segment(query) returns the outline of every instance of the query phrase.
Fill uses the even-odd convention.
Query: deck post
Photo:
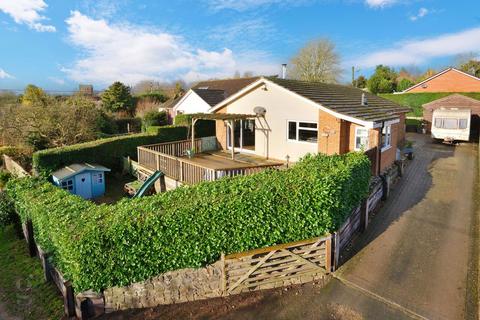
[[[192,126],[191,131],[192,129],[191,138],[191,149],[195,149],[195,124],[197,120],[193,118],[192,119]],[[197,150],[194,151],[197,152]]]
[[[230,120],[231,139],[231,159],[233,160],[235,159],[234,150],[234,140],[235,142],[234,135],[234,126],[235,124],[233,120]]]

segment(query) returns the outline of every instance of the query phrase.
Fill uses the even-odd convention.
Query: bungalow
[[[216,133],[217,141],[221,149],[259,156],[264,158],[285,161],[296,161],[308,153],[342,154],[352,151],[370,151],[370,156],[374,166],[373,171],[376,175],[391,166],[396,159],[397,148],[403,144],[405,137],[405,114],[411,110],[393,102],[355,88],[338,85],[288,80],[275,77],[261,77],[244,88],[216,105],[208,111],[214,114],[253,114],[257,116],[238,120],[216,120]]]
[[[480,78],[478,78],[455,68],[448,68],[421,82],[405,90],[399,94],[407,93],[446,92],[480,92]]]
[[[250,78],[244,78],[220,80],[203,81],[197,84],[190,89],[179,99],[175,101],[172,107],[173,113],[173,117],[180,114],[207,113],[210,108],[216,105],[225,99],[236,93],[246,86],[259,79],[256,77],[252,77]]]

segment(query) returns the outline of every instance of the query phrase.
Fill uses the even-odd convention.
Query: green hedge
[[[215,120],[198,120],[195,125],[195,136],[199,137],[216,136],[216,124]],[[188,127],[190,131],[191,129],[192,117],[200,114],[179,114],[174,119],[174,123],[175,125]]]
[[[404,94],[380,94],[381,97],[391,100],[402,105],[407,106],[414,110],[408,114],[410,115],[420,117],[423,115],[423,110],[422,105],[433,101],[450,95],[455,93],[406,93]],[[464,95],[475,99],[480,100],[480,93],[459,93]]]
[[[291,169],[280,171],[270,170],[254,175],[223,179],[213,182],[207,182],[144,198],[123,200],[114,205],[95,205],[43,181],[30,178],[10,181],[6,190],[22,220],[31,219],[34,226],[36,241],[52,255],[53,262],[72,282],[77,292],[89,289],[98,290],[113,286],[121,286],[140,281],[170,270],[191,267],[199,267],[218,260],[222,251],[227,254],[324,235],[338,228],[354,208],[367,195],[370,176],[370,164],[366,156],[358,152],[340,156],[309,155]]]
[[[48,174],[60,167],[74,163],[79,163],[83,162],[96,163],[103,165],[114,170],[121,170],[122,157],[129,156],[136,159],[137,153],[137,146],[186,139],[187,135],[187,131],[185,127],[173,126],[166,126],[159,128],[155,135],[149,134],[135,134],[97,140],[90,142],[78,144],[70,146],[39,151],[33,154],[33,166],[38,172]]]

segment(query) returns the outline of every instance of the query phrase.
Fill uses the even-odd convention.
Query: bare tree
[[[290,60],[293,67],[290,73],[291,78],[307,81],[315,81],[327,83],[337,83],[340,77],[341,72],[340,63],[340,57],[335,48],[335,44],[328,39],[318,39],[308,43]]]

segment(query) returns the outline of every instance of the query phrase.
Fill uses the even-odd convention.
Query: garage
[[[431,132],[432,120],[433,111],[439,109],[451,110],[460,109],[471,109],[471,132],[470,137],[474,139],[478,138],[480,131],[480,101],[460,94],[454,94],[449,96],[439,99],[423,105],[423,118],[426,124],[426,128],[428,132]]]

